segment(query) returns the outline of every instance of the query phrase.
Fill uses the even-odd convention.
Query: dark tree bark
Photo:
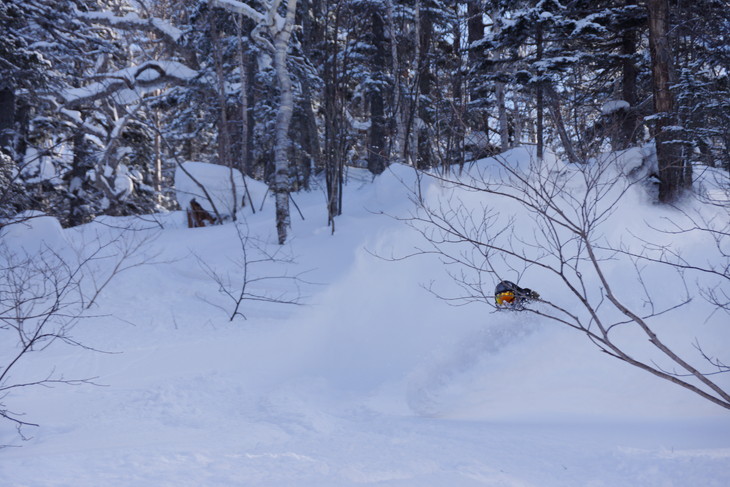
[[[0,89],[0,149],[12,150],[13,136],[15,129],[15,92],[9,87]]]
[[[481,40],[484,36],[483,9],[480,0],[467,0],[467,37],[468,43],[470,46],[477,41]],[[479,55],[477,51],[470,49],[468,57],[471,65],[478,60]]]
[[[301,123],[302,128],[301,143],[305,153],[302,157],[301,169],[304,189],[309,189],[311,172],[322,168],[322,153],[317,122],[317,114],[314,107],[315,103],[316,91],[309,74],[305,72],[301,77]],[[322,7],[319,0],[303,0],[301,9],[303,13],[301,21],[302,29],[302,49],[307,59],[311,62],[316,62],[317,54],[314,46],[321,46],[324,42],[324,32],[321,25]]]
[[[536,102],[537,118],[536,122],[537,138],[537,158],[542,160],[544,151],[544,138],[543,134],[544,130],[544,124],[543,120],[544,112],[544,106],[543,85],[542,81],[538,79],[537,86]],[[536,29],[536,37],[537,59],[539,62],[542,58],[543,54],[543,33],[542,24],[538,22]],[[538,78],[542,76],[542,70],[539,68],[537,74]]]
[[[559,95],[549,83],[541,84],[540,93],[547,96],[548,102],[548,108],[553,122],[566,154],[570,163],[576,164],[580,162],[573,143],[568,134],[565,125],[562,115],[562,109]]]
[[[370,90],[370,98],[371,123],[368,147],[368,169],[375,175],[381,174],[385,169],[387,163],[385,154],[386,148],[385,133],[384,94],[379,86]],[[385,69],[385,53],[384,24],[381,12],[374,10],[371,15],[372,19],[372,39],[375,49],[373,60],[374,79],[380,80]]]
[[[237,193],[234,175],[234,170],[238,164],[234,164],[234,154],[232,150],[232,146],[229,121],[228,117],[227,100],[225,84],[225,75],[223,67],[222,42],[216,24],[217,19],[212,16],[209,20],[210,26],[211,43],[213,49],[215,69],[218,83],[217,90],[218,112],[218,160],[220,164],[230,168],[229,179],[232,195],[232,219],[236,222],[238,203],[243,195],[238,195]]]
[[[467,58],[469,67],[473,70],[482,62],[482,56],[484,55],[480,49],[473,49],[474,43],[483,39],[484,35],[485,27],[483,20],[483,2],[479,0],[467,0],[467,42],[468,54]],[[465,119],[469,128],[475,131],[488,133],[488,130],[485,113],[481,113],[477,117],[476,114],[467,112]],[[471,83],[467,82],[468,92],[466,95],[467,99],[473,102],[480,99],[481,95],[477,93],[479,83]],[[482,106],[479,109],[483,111],[487,108]]]
[[[655,136],[659,173],[659,200],[664,203],[672,203],[684,189],[690,187],[692,182],[691,166],[683,159],[681,151],[682,147],[676,136],[675,98],[671,90],[672,76],[672,53],[669,36],[669,0],[647,0],[649,23],[649,41],[652,65],[654,105],[656,117]]]
[[[637,34],[634,28],[628,28],[623,31],[622,38],[621,54],[623,55],[622,70],[622,94],[623,98],[629,105],[621,124],[621,140],[618,148],[623,149],[628,148],[636,142],[638,121],[636,86],[638,71],[633,59],[636,54],[637,48]],[[626,0],[626,5],[636,5],[636,0]]]
[[[323,161],[325,174],[328,218],[328,223],[333,234],[335,230],[335,217],[340,215],[342,211],[342,194],[344,161],[346,156],[346,131],[343,126],[345,118],[343,103],[342,89],[344,73],[339,70],[344,68],[345,62],[340,59],[345,56],[340,50],[338,41],[339,29],[342,16],[342,2],[338,1],[333,8],[331,14],[326,16],[324,30],[326,34],[324,62],[324,142]]]
[[[418,115],[421,123],[417,130],[418,157],[417,164],[418,168],[429,168],[433,166],[433,159],[431,151],[431,141],[430,127],[433,121],[432,116],[431,95],[433,80],[429,60],[433,35],[433,18],[428,9],[421,9],[418,17],[420,37],[418,41],[420,46],[420,54],[418,74],[418,88],[419,92]]]
[[[90,167],[88,162],[89,154],[89,149],[83,130],[77,129],[74,134],[73,139],[73,156],[71,170],[69,174],[70,188],[68,193],[69,197],[69,206],[68,225],[72,227],[85,223],[88,216],[84,210],[85,199],[81,196],[83,193],[83,182]]]
[[[247,78],[250,82],[247,88],[247,93],[245,93],[248,109],[246,115],[247,119],[246,130],[246,160],[248,165],[245,173],[252,177],[256,176],[254,160],[254,147],[256,123],[255,114],[253,108],[256,102],[256,94],[255,89],[257,66],[257,61],[255,56],[248,56],[246,68],[247,70]]]
[[[463,44],[461,30],[461,21],[459,11],[460,5],[456,2],[453,7],[453,13],[456,20],[452,26],[453,44],[453,61],[452,90],[453,98],[451,112],[451,124],[447,129],[449,150],[447,154],[447,160],[444,169],[448,170],[450,164],[458,163],[461,168],[465,161],[464,149],[465,127],[464,123],[466,110],[464,95],[464,81],[462,55]]]

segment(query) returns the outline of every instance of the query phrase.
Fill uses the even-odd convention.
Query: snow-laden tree
[[[684,154],[692,163],[723,167],[730,170],[730,75],[727,68],[730,64],[730,54],[726,47],[730,33],[730,11],[726,2],[714,0],[688,1],[676,2],[670,13],[672,26],[670,33],[674,49],[675,79],[673,84],[676,94],[678,124],[683,130],[678,135],[685,141]]]
[[[172,25],[165,10],[137,9],[126,4],[107,9],[100,8],[92,11],[78,12],[79,21],[89,30],[105,32],[121,52],[117,55],[98,57],[92,72],[86,72],[78,86],[62,93],[66,109],[78,112],[82,118],[92,118],[83,125],[94,129],[88,138],[94,145],[97,156],[94,169],[86,174],[91,177],[94,188],[102,194],[102,211],[112,214],[149,212],[161,202],[162,154],[164,141],[160,140],[160,108],[165,91],[171,86],[191,83],[198,75],[197,56],[181,42],[182,31]]]
[[[474,71],[474,76],[481,81],[481,96],[497,98],[506,96],[502,92],[507,88],[512,107],[508,115],[502,101],[498,101],[501,146],[512,140],[524,140],[523,130],[528,129],[527,139],[534,139],[539,146],[548,142],[561,146],[567,157],[575,162],[595,152],[607,137],[613,137],[618,145],[619,134],[628,141],[620,143],[624,146],[636,139],[637,116],[635,30],[644,17],[642,10],[631,2],[572,2],[566,5],[550,1],[526,1],[521,3],[509,2],[493,2],[491,12],[492,22],[486,36],[474,49],[484,53]],[[630,100],[614,106],[622,107],[605,116],[604,103],[625,99]]]
[[[21,2],[9,1],[0,4],[0,24],[3,28],[3,34],[0,38],[0,69],[2,73],[0,84],[0,148],[14,156],[18,150],[20,135],[24,128],[22,112],[28,109],[24,107],[30,102],[27,96],[23,97],[21,93],[26,92],[32,87],[41,88],[47,84],[48,80],[45,72],[49,65],[42,52],[33,46],[36,30],[31,25],[33,9],[38,7],[34,2]]]
[[[673,63],[667,92],[673,99],[672,114],[665,120],[653,103],[652,78],[647,5],[634,0],[556,2],[551,0],[498,1],[406,0],[319,0],[248,3],[232,0],[137,1],[117,0],[75,0],[58,4],[49,0],[9,0],[0,5],[0,22],[6,34],[0,41],[0,143],[11,160],[5,175],[16,182],[17,208],[43,209],[57,214],[64,224],[79,224],[98,214],[146,213],[171,203],[171,170],[181,162],[191,160],[222,164],[269,183],[277,199],[277,234],[285,241],[291,191],[317,186],[309,178],[323,178],[329,224],[343,211],[343,186],[347,166],[368,167],[375,176],[393,160],[421,167],[446,167],[526,142],[558,149],[571,161],[584,161],[602,149],[626,149],[657,136],[674,142],[686,177],[690,163],[727,165],[728,129],[727,10],[718,0],[702,0],[697,10],[687,1],[670,3],[668,44]]]
[[[7,136],[5,148],[16,167],[14,178],[17,183],[30,189],[33,196],[20,209],[30,208],[55,212],[67,223],[74,199],[66,192],[67,185],[63,178],[72,164],[73,134],[77,121],[59,108],[59,94],[75,83],[79,72],[90,65],[90,58],[79,53],[108,51],[111,46],[103,40],[78,27],[75,12],[89,8],[94,2],[68,2],[60,5],[44,0],[33,0],[28,2],[3,2],[1,20],[9,35],[4,38],[2,54],[4,88],[1,95],[3,107],[3,131]]]
[[[34,199],[23,207],[43,210],[59,216],[64,224],[79,224],[102,212],[117,213],[150,212],[156,204],[150,167],[154,135],[147,124],[145,106],[155,88],[180,78],[179,63],[156,63],[151,44],[172,41],[180,32],[155,17],[141,18],[130,4],[122,1],[77,0],[60,4],[44,0],[33,0],[29,2],[4,2],[0,20],[9,32],[1,54],[5,87],[0,96],[4,105],[2,124],[7,125],[6,140],[13,161],[19,167],[14,176],[24,184],[33,188]],[[157,36],[154,42],[148,36]]]

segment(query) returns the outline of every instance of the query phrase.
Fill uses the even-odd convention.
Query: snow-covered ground
[[[678,387],[602,354],[578,332],[527,313],[496,312],[485,304],[453,307],[424,288],[454,289],[439,258],[428,255],[392,260],[422,246],[419,233],[392,216],[406,216],[412,208],[404,190],[413,179],[410,168],[394,167],[371,184],[366,174],[351,170],[343,208],[334,236],[326,225],[325,203],[322,191],[294,195],[305,220],[293,209],[291,243],[280,250],[275,244],[272,201],[254,215],[246,208],[241,234],[280,252],[276,262],[254,262],[257,253],[249,252],[249,277],[277,277],[252,286],[297,305],[246,300],[239,317],[229,322],[232,306],[210,274],[230,277],[232,290],[241,276],[241,240],[234,224],[188,230],[181,212],[143,220],[109,219],[66,231],[46,222],[11,236],[29,246],[42,237],[56,248],[89,242],[96,231],[111,235],[130,221],[142,229],[135,236],[155,235],[140,254],[148,264],[124,270],[105,288],[90,312],[95,315],[74,327],[73,338],[98,351],[58,344],[30,358],[21,371],[29,377],[45,377],[52,369],[67,378],[93,378],[97,385],[20,388],[3,400],[8,408],[42,427],[23,429],[30,439],[21,442],[9,421],[0,425],[0,467],[0,486],[16,486],[389,486],[619,487],[628,486],[730,486],[730,413]],[[707,302],[695,299],[682,317],[696,317],[678,325],[711,330],[717,346],[728,351],[727,315],[717,313],[705,321]],[[637,224],[659,210],[648,205],[619,215],[635,216]],[[555,292],[539,280],[528,283],[547,299]],[[625,231],[623,219],[605,233]],[[728,377],[715,376],[727,389]],[[1,349],[9,357],[9,343]]]

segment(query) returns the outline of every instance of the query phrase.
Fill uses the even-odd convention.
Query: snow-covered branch
[[[167,46],[182,56],[189,65],[196,69],[198,68],[197,54],[194,49],[190,49],[179,42],[183,34],[181,30],[169,23],[167,20],[156,17],[141,18],[137,13],[130,13],[123,16],[117,16],[110,12],[102,11],[94,12],[77,12],[78,18],[90,23],[103,25],[119,29],[133,31],[142,31],[154,34],[164,41]]]
[[[95,77],[102,79],[82,87],[70,89],[62,93],[66,107],[72,109],[108,96],[115,92],[125,89],[133,90],[137,88],[154,89],[168,83],[185,83],[198,76],[198,72],[176,61],[148,61],[137,66],[133,66],[111,73],[102,74]]]
[[[113,13],[104,11],[96,11],[94,12],[78,12],[78,17],[83,20],[128,30],[142,30],[155,33],[159,35],[170,42],[175,43],[181,38],[182,32],[165,20],[156,17],[142,18],[136,13],[129,13],[123,16],[115,16]]]
[[[214,7],[219,7],[231,12],[243,15],[247,17],[259,25],[265,21],[265,16],[248,5],[235,0],[209,0],[208,4]]]
[[[727,295],[714,292],[721,289],[727,255],[723,252],[724,246],[711,237],[705,244],[707,264],[691,264],[675,249],[683,247],[664,229],[645,224],[620,236],[608,236],[604,233],[609,221],[628,229],[621,216],[630,204],[632,214],[640,212],[632,198],[642,194],[643,188],[617,170],[615,160],[602,160],[583,165],[565,165],[556,160],[538,159],[528,152],[511,151],[500,157],[495,157],[460,176],[428,175],[443,187],[443,193],[423,198],[414,192],[413,197],[419,208],[409,223],[420,232],[436,254],[457,271],[449,273],[465,292],[457,299],[490,303],[494,300],[493,286],[507,275],[532,275],[551,283],[553,297],[543,297],[537,305],[524,311],[558,322],[580,331],[604,353],[667,381],[674,383],[723,408],[730,409],[730,393],[725,382],[714,381],[710,376],[729,372],[725,362],[717,357],[718,352],[688,353],[667,336],[666,329],[673,320],[682,320],[693,295],[689,290],[690,274],[697,279],[695,286],[713,307],[710,316],[717,310],[727,310]],[[629,333],[644,337],[650,346],[640,352],[628,345],[625,338]],[[691,229],[689,224],[682,224],[677,211],[669,222],[679,231],[671,235],[680,235]],[[718,217],[713,207],[697,207],[698,216],[707,213],[706,222]],[[661,292],[646,283],[651,279],[661,279]],[[694,227],[708,230],[716,228],[709,223],[694,223]],[[701,241],[692,231],[693,244]],[[496,211],[502,206],[510,211]]]

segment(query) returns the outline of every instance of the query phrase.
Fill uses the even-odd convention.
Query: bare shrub
[[[729,372],[728,362],[709,354],[697,338],[682,344],[663,333],[672,316],[701,294],[709,302],[708,314],[727,309],[730,258],[727,220],[720,222],[671,207],[656,207],[664,216],[658,221],[636,222],[642,232],[606,235],[604,223],[616,217],[631,221],[631,209],[651,205],[634,186],[645,182],[623,175],[617,158],[604,158],[581,165],[566,166],[558,162],[532,160],[529,165],[518,165],[519,158],[496,157],[488,164],[475,167],[460,176],[429,175],[440,187],[438,196],[413,195],[417,210],[407,222],[420,232],[430,246],[420,252],[435,253],[443,260],[462,292],[455,296],[442,296],[454,302],[476,301],[493,305],[494,284],[506,278],[537,277],[550,288],[542,291],[540,301],[524,310],[578,330],[606,354],[680,386],[720,406],[730,409],[730,393],[712,376]],[[675,237],[698,232],[714,240],[716,252],[700,257],[686,256],[674,246]],[[638,283],[629,294],[622,287],[626,282]],[[636,347],[641,336],[651,347]]]
[[[214,264],[203,256],[195,255],[199,265],[217,286],[219,293],[225,297],[226,306],[205,300],[210,304],[224,311],[232,322],[237,316],[246,319],[243,308],[245,302],[261,302],[292,305],[300,304],[301,294],[298,285],[303,282],[301,275],[291,275],[285,272],[270,274],[272,268],[290,266],[295,263],[292,258],[285,254],[286,247],[278,246],[273,250],[264,242],[250,236],[245,222],[236,222],[234,226],[239,244],[237,254],[229,257],[224,268]],[[283,289],[276,290],[279,286]]]
[[[109,283],[124,270],[148,263],[151,257],[142,252],[153,237],[148,234],[141,236],[118,229],[110,233],[97,233],[79,248],[75,248],[63,238],[58,225],[55,241],[48,242],[24,235],[19,238],[7,238],[15,230],[32,227],[37,216],[18,218],[6,224],[0,231],[0,417],[15,424],[20,436],[25,439],[23,428],[39,425],[24,418],[24,414],[12,410],[7,404],[9,398],[24,388],[40,386],[93,384],[95,377],[70,378],[42,358],[42,353],[55,344],[94,350],[74,338],[72,331],[81,321],[95,318],[88,311]],[[57,223],[54,218],[42,216],[48,221]]]

